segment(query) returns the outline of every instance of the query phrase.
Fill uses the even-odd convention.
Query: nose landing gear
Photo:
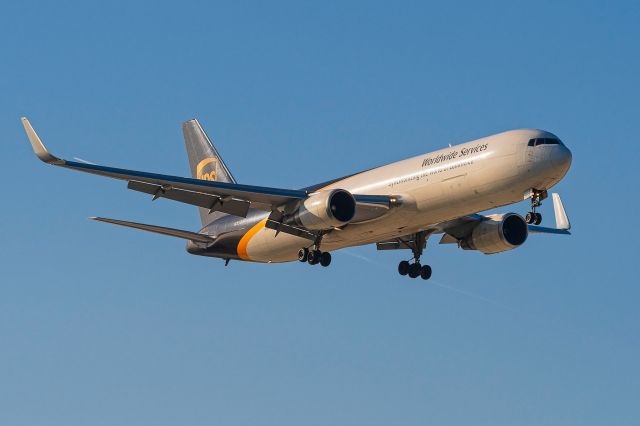
[[[406,243],[413,252],[414,258],[413,264],[406,260],[401,261],[398,266],[398,270],[399,274],[405,276],[407,275],[411,278],[416,278],[419,276],[426,281],[432,276],[432,268],[428,265],[421,265],[420,261],[420,257],[422,254],[426,243],[427,233],[423,232],[418,232],[411,241]]]
[[[542,216],[540,213],[536,212],[536,208],[541,206],[543,200],[547,198],[547,190],[540,190],[532,189],[529,191],[529,195],[531,198],[531,211],[526,214],[525,219],[526,224],[532,224],[539,225],[542,220]]]
[[[528,212],[525,217],[525,222],[528,224],[533,224],[538,225],[541,223],[542,219],[542,215],[538,212],[532,211],[533,212]]]

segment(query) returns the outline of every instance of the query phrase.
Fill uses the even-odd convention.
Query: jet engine
[[[524,219],[519,215],[515,213],[488,215],[488,219],[482,222],[473,229],[470,235],[460,241],[460,247],[466,250],[477,250],[485,254],[493,254],[511,250],[521,245],[526,241],[528,234],[528,228]]]
[[[350,192],[342,189],[335,189],[331,190],[321,191],[312,194],[306,199],[301,204],[295,213],[285,219],[285,223],[294,226],[302,227],[311,230],[325,230],[341,226],[351,221],[355,215],[356,201]]]

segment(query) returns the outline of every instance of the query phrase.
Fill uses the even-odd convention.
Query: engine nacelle
[[[285,223],[291,225],[305,228],[309,230],[325,230],[344,225],[352,220],[355,214],[356,206],[356,201],[350,192],[342,189],[334,189],[319,192],[312,194],[306,199],[302,203],[296,212],[285,219]]]
[[[511,250],[521,245],[526,241],[528,234],[528,228],[524,219],[519,215],[515,213],[489,215],[487,219],[475,227],[469,236],[460,241],[460,247],[466,250],[477,250],[485,254],[493,254]]]

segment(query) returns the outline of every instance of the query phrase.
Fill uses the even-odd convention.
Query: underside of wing
[[[458,243],[462,240],[469,237],[474,229],[483,222],[493,219],[502,219],[508,216],[517,216],[522,220],[520,216],[514,214],[485,216],[477,214],[473,214],[438,224],[434,227],[434,231],[444,234],[439,244],[445,244]],[[526,225],[526,232],[533,234],[543,234],[570,235],[571,225],[560,197],[558,193],[553,193],[552,196],[556,226],[555,228],[529,224]]]
[[[479,250],[489,254],[502,249],[510,249],[523,244],[529,233],[538,234],[570,235],[570,223],[559,195],[554,193],[553,198],[556,223],[555,228],[526,224],[522,217],[514,213],[487,215],[473,214],[442,222],[429,227],[420,232],[376,243],[378,250],[414,249],[419,235],[423,235],[426,241],[431,234],[443,234],[439,244],[456,244],[465,249]]]
[[[217,211],[242,217],[246,217],[248,211],[252,203],[244,199],[235,198],[230,196],[221,196],[209,194],[201,192],[191,191],[170,187],[152,184],[136,181],[128,181],[128,188],[135,191],[146,193],[152,195],[154,200],[158,198],[164,198],[196,206],[208,209],[211,211]]]
[[[33,150],[40,160],[49,164],[83,172],[128,181],[128,189],[152,195],[153,199],[164,198],[204,208],[212,212],[216,211],[246,218],[250,207],[274,213],[267,227],[306,238],[311,238],[315,233],[309,231],[329,230],[347,223],[361,223],[382,217],[393,207],[400,205],[398,198],[393,196],[356,194],[347,196],[351,200],[353,212],[349,220],[337,225],[333,225],[323,228],[308,226],[292,223],[285,223],[284,219],[286,215],[293,216],[314,193],[310,193],[306,190],[287,189],[239,184],[234,181],[214,181],[153,173],[98,165],[91,163],[76,161],[70,161],[56,157],[49,152],[27,119],[23,117],[22,121]]]
[[[53,155],[48,151],[27,119],[23,117],[22,121],[33,149],[36,154],[43,162],[62,167],[121,180],[129,181],[129,188],[138,191],[153,194],[155,198],[166,198],[199,206],[221,211],[227,211],[232,214],[245,215],[249,204],[253,207],[268,211],[275,207],[306,198],[308,194],[304,191],[212,181],[159,174],[104,166],[61,159]]]

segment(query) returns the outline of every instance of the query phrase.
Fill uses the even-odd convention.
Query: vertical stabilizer
[[[236,183],[236,181],[222,159],[212,142],[204,131],[197,119],[193,119],[183,123],[182,128],[192,177],[198,179],[231,183]],[[209,209],[199,208],[202,225],[203,227],[224,214],[219,212],[209,213]]]

